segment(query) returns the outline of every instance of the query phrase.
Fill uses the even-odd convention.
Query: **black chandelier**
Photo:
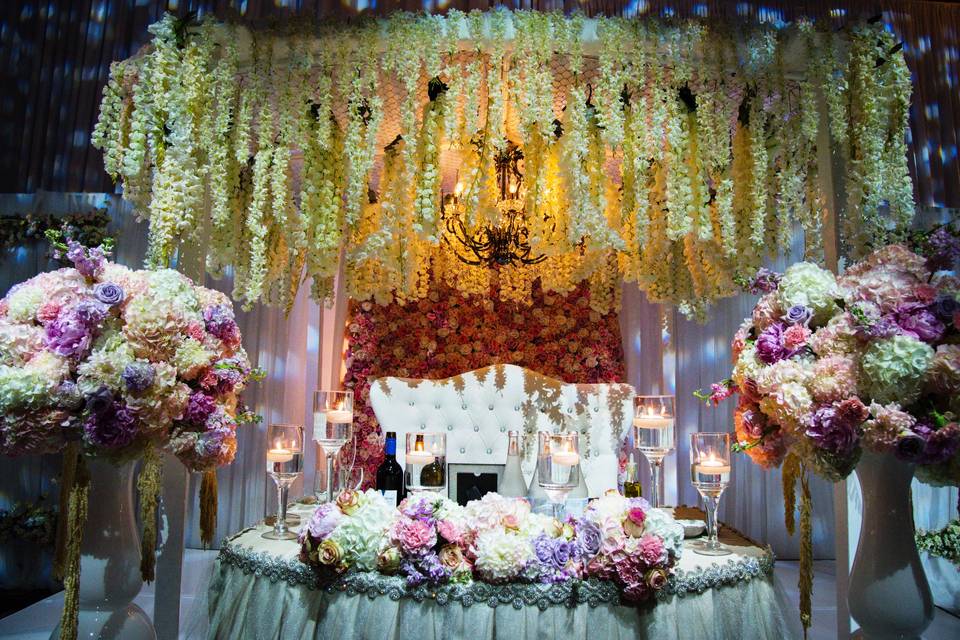
[[[494,267],[520,264],[531,265],[543,262],[548,257],[544,254],[534,255],[529,242],[529,231],[525,221],[523,177],[522,169],[523,153],[517,145],[511,142],[494,158],[499,190],[497,206],[499,211],[498,224],[489,224],[469,229],[464,220],[460,206],[461,186],[457,185],[454,193],[444,195],[441,204],[441,214],[446,230],[444,240],[461,262],[469,265]]]

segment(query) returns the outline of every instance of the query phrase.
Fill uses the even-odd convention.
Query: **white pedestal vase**
[[[108,462],[87,459],[90,476],[90,486],[88,514],[81,545],[79,596],[78,639],[156,640],[156,634],[150,619],[140,607],[131,602],[143,586],[140,571],[140,543],[135,518],[133,494],[133,461],[116,467]],[[51,636],[51,640],[59,638],[59,624]]]
[[[848,601],[850,613],[860,626],[864,637],[869,639],[900,638],[917,638],[932,621],[934,613],[931,592],[915,545],[913,511],[911,501],[911,483],[914,467],[897,459],[891,454],[877,454],[865,451],[856,469],[863,500],[863,516],[858,545],[850,578]]]

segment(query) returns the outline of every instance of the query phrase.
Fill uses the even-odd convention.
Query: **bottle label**
[[[394,506],[397,505],[397,490],[379,490],[384,497],[387,503]]]
[[[385,442],[385,455],[391,456],[396,454],[396,439],[387,439]]]

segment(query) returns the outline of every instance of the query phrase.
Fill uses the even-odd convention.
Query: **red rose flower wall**
[[[446,287],[437,287],[427,298],[406,304],[377,305],[353,302],[349,313],[347,363],[344,386],[355,393],[355,437],[357,441],[357,466],[364,466],[364,484],[370,486],[383,456],[379,426],[369,401],[370,381],[383,376],[440,379],[494,364],[515,364],[567,382],[594,383],[623,381],[626,376],[618,315],[614,312],[602,315],[591,309],[589,287],[585,282],[565,296],[543,292],[535,286],[531,305],[519,305],[490,298],[466,298]]]

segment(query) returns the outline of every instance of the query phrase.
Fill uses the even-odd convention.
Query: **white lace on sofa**
[[[560,431],[575,428],[580,431],[581,467],[589,497],[597,496],[617,485],[617,459],[620,445],[632,422],[634,389],[628,384],[569,384],[514,365],[496,365],[441,380],[423,380],[388,377],[375,380],[370,389],[370,400],[382,430],[398,432],[397,459],[404,465],[403,443],[406,432],[433,431],[447,433],[447,464],[504,464],[507,456],[507,431],[516,430],[522,434],[522,466],[526,482],[530,485],[536,465],[535,441],[538,430]]]

